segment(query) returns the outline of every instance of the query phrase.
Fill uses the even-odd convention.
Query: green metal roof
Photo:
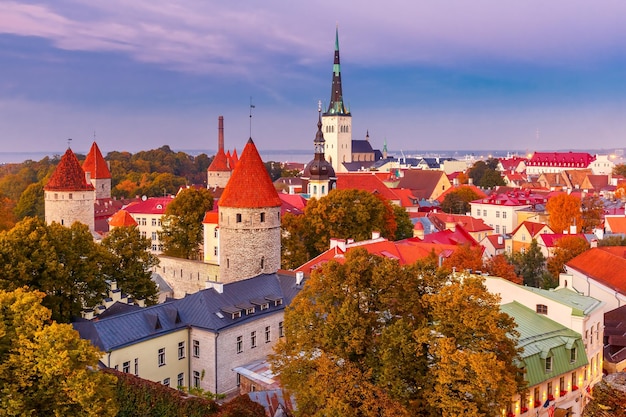
[[[525,286],[524,289],[538,294],[557,302],[572,308],[572,314],[575,316],[584,317],[600,307],[604,304],[602,301],[578,293],[568,288],[563,288],[552,290],[547,290]]]
[[[568,374],[588,363],[581,335],[574,331],[552,320],[517,302],[513,302],[499,306],[502,311],[512,317],[517,325],[517,329],[520,334],[518,344],[523,350],[521,355],[524,367],[526,371],[525,379],[530,387],[564,374]],[[550,372],[546,372],[545,361],[547,357],[552,357],[552,368]],[[571,361],[571,348],[576,348],[576,359]]]

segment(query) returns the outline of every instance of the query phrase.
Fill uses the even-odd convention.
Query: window
[[[495,233],[498,234],[500,233],[500,227],[501,226],[497,225],[495,227]]]
[[[500,212],[498,211],[496,211],[496,215],[495,216],[496,218],[500,218]]]
[[[553,397],[553,393],[554,394],[552,382],[549,382],[547,385],[547,394],[548,398]]]
[[[552,358],[551,356],[547,356],[545,360],[545,372],[551,372],[552,370]]]
[[[216,246],[214,246],[214,256],[218,256],[218,247]]]
[[[141,225],[145,226],[147,223],[147,219],[145,218],[141,218]]]
[[[147,238],[147,233],[146,231],[142,231],[141,233],[141,237],[145,239]]]
[[[138,376],[139,372],[139,360],[140,359],[136,358],[134,360],[134,375]]]
[[[157,224],[159,227],[163,224],[162,223],[161,219],[157,219]]]
[[[559,389],[562,396],[564,392],[566,392],[565,378],[564,377],[560,377],[559,382]]]
[[[264,257],[261,257],[260,266],[261,270],[263,270],[264,266]]]
[[[477,209],[476,216],[480,217],[478,216],[480,216],[481,210],[479,209]]]
[[[597,323],[596,328],[596,341],[599,341],[599,337],[600,333],[599,329],[600,323]]]
[[[165,364],[165,348],[162,348],[158,349],[158,366],[164,366]]]
[[[521,239],[522,241],[526,241],[526,235],[524,234],[522,234]]]
[[[539,387],[535,387],[534,389],[533,396],[535,407],[539,407],[541,406],[540,391]]]
[[[238,354],[243,352],[243,337],[241,336],[237,336],[236,349],[236,351]]]
[[[218,231],[217,227],[215,228],[214,229],[214,238],[217,238],[218,236]]]
[[[177,379],[177,387],[179,387],[179,388],[184,386],[184,373],[179,373]]]
[[[265,212],[261,212],[263,213],[260,213],[260,222],[265,222]]]
[[[193,383],[195,388],[199,388],[200,384],[200,380],[201,380],[199,371],[193,371]]]
[[[487,210],[483,210],[483,216],[487,216]]]
[[[264,303],[260,305],[260,309],[263,310],[265,310],[269,308],[269,303]]]
[[[156,244],[153,244],[151,245],[152,251],[157,251],[157,246]]]
[[[68,199],[71,199],[69,200],[73,199],[73,194],[71,193],[68,194]]]
[[[127,361],[123,363],[123,372],[126,373],[130,373],[130,361]]]
[[[571,373],[571,386],[572,391],[575,391],[577,388],[577,382],[576,373],[575,371]]]
[[[157,232],[152,232],[151,235],[151,240],[153,241],[157,240]]]
[[[178,359],[184,359],[185,357],[185,342],[183,341],[178,343]]]
[[[502,217],[503,219],[507,218],[507,213],[503,211],[502,213]]]
[[[255,308],[253,307],[251,307],[246,309],[246,315],[251,315],[255,313]]]
[[[236,216],[236,221],[237,223],[241,223],[242,221],[242,215],[239,213],[237,213]]]
[[[542,314],[547,315],[548,311],[548,307],[545,305],[541,304],[537,304],[536,307],[536,311],[538,314]]]
[[[283,321],[279,322],[279,337],[284,337],[284,330]]]
[[[165,378],[163,381],[163,385],[168,386],[170,386],[170,378]]]
[[[577,356],[577,352],[576,347],[572,347],[572,349],[570,349],[570,363],[572,363],[576,362]]]
[[[270,342],[271,338],[271,330],[270,326],[266,326],[265,329],[265,343]]]
[[[252,331],[250,337],[251,344],[251,348],[255,348],[256,346],[257,339],[256,335],[256,331]]]
[[[502,228],[502,234],[506,234],[506,226],[503,225]]]
[[[156,226],[157,224],[157,219],[153,218],[152,220],[151,218],[151,224],[152,226]]]
[[[238,372],[236,375],[236,382],[237,386],[240,386],[241,380],[241,376]]]
[[[193,356],[195,357],[199,357],[200,355],[200,344],[199,340],[193,340]]]

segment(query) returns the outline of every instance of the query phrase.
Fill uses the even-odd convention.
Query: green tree
[[[545,262],[545,258],[535,239],[533,239],[529,247],[524,252],[515,252],[511,257],[511,262],[515,268],[515,273],[523,278],[524,285],[540,288],[543,285],[546,278]]]
[[[546,205],[546,210],[549,215],[549,226],[556,233],[561,233],[564,231],[569,231],[571,226],[576,226],[576,232],[578,233],[581,229],[583,225],[581,206],[581,200],[574,196],[563,193],[550,198]]]
[[[29,185],[20,196],[20,197],[15,208],[15,214],[18,220],[24,219],[26,217],[37,217],[43,220],[45,216],[44,187],[42,182],[37,182]]]
[[[504,186],[505,182],[502,176],[499,172],[494,169],[487,169],[484,173],[478,184],[479,185],[484,188],[488,188],[490,189],[494,188],[498,186]]]
[[[106,265],[106,274],[117,282],[118,287],[125,293],[136,299],[145,299],[148,305],[155,304],[157,300],[158,291],[155,284],[151,279],[151,269],[159,263],[158,258],[150,252],[150,239],[142,238],[136,225],[132,226],[113,228],[103,240],[102,245],[112,256],[111,262]]]
[[[598,241],[598,246],[626,246],[626,235],[624,238],[620,235],[614,235],[612,236],[607,236],[603,239]]]
[[[12,230],[0,234],[0,289],[11,290],[26,286],[34,290],[39,290],[47,294],[42,303],[52,311],[52,318],[59,322],[70,322],[72,318],[79,315],[83,307],[92,307],[101,302],[106,289],[106,276],[103,270],[111,258],[101,246],[95,243],[86,225],[75,223],[69,228],[58,224],[46,225],[42,220],[35,218],[28,218],[18,223]]]
[[[44,294],[39,292],[29,292],[24,289],[18,289],[10,292],[0,291],[0,415],[13,416],[21,415],[40,416],[116,416],[117,407],[114,395],[115,377],[96,370],[101,353],[87,341],[80,338],[78,334],[70,325],[50,322],[50,311],[40,304]]]
[[[622,176],[626,177],[626,164],[616,164],[613,168],[612,174],[618,176]]]
[[[181,191],[171,203],[167,207],[163,222],[163,227],[160,233],[160,240],[163,242],[165,255],[191,259],[195,259],[199,256],[198,252],[199,248],[203,241],[203,230],[202,221],[206,212],[211,210],[213,206],[213,197],[210,191],[205,188],[189,188]]]
[[[393,240],[400,240],[413,237],[413,224],[408,213],[402,206],[391,204],[393,211],[393,215],[397,226],[395,234]]]
[[[328,249],[331,238],[347,239],[351,238],[357,241],[370,239],[374,231],[380,232],[381,236],[392,240],[397,236],[409,236],[408,231],[407,214],[396,211],[392,204],[381,197],[362,190],[351,189],[339,190],[334,189],[326,196],[318,200],[314,198],[308,202],[303,215],[298,219],[291,219],[282,223],[284,233],[283,238],[284,246],[282,250],[283,268],[287,265],[298,266]],[[302,260],[301,256],[306,259],[300,263],[296,263]]]
[[[461,186],[446,194],[441,204],[441,210],[447,213],[462,214],[470,212],[470,202],[478,199],[481,197],[475,190],[470,187],[465,186]]]
[[[365,249],[356,249],[347,253],[344,265],[331,261],[315,272],[285,312],[285,338],[280,341],[271,360],[275,368],[281,375],[281,382],[296,396],[299,416],[345,415],[350,416],[409,415],[413,416],[490,415],[493,409],[502,408],[523,384],[514,365],[519,353],[516,347],[516,333],[512,319],[499,311],[497,297],[487,292],[480,277],[451,277],[429,260],[410,266],[400,266],[397,261],[368,254]]]

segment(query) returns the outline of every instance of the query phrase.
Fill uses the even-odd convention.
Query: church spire
[[[331,95],[329,106],[325,115],[348,115],[350,114],[345,105],[343,99],[340,64],[338,30],[338,25],[336,28],[336,34],[334,56],[333,73]]]

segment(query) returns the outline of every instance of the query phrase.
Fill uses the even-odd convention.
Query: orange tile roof
[[[251,138],[249,139],[233,172],[230,179],[223,192],[219,202],[220,207],[250,208],[273,207],[277,207],[281,206],[281,201],[255,145]]]
[[[120,227],[137,225],[137,223],[129,213],[125,210],[121,209],[112,216],[109,221],[109,226],[116,227]]]
[[[517,233],[517,231],[523,227],[527,230],[531,237],[535,237],[542,229],[546,227],[553,232],[546,224],[542,223],[527,221],[523,221],[512,233],[513,235]]]
[[[339,173],[337,176],[336,188],[340,190],[347,189],[357,189],[366,191],[374,194],[378,194],[388,200],[395,201],[399,201],[400,199],[396,194],[385,185],[378,175],[371,173]]]
[[[219,149],[209,167],[208,166],[208,171],[214,172],[217,171],[226,171],[230,172],[232,169],[230,165],[229,166],[230,162],[227,157],[223,150],[224,149]]]
[[[91,184],[86,181],[85,174],[77,158],[70,148],[68,148],[49,180],[44,189],[47,191],[91,191],[95,189]]]
[[[626,217],[621,217],[623,216],[616,217],[606,216],[605,218],[605,222],[608,223],[609,228],[612,233],[626,233]]]
[[[220,214],[216,211],[209,211],[207,212],[206,212],[202,222],[204,224],[218,224],[219,218],[218,214]]]
[[[574,269],[593,279],[626,295],[626,247],[616,246],[614,247],[602,247],[592,248],[583,253],[566,263],[567,267]]]
[[[95,142],[93,142],[92,146],[83,163],[82,167],[84,172],[90,174],[91,179],[107,179],[111,178],[111,174],[108,165],[103,157],[99,148]]]

